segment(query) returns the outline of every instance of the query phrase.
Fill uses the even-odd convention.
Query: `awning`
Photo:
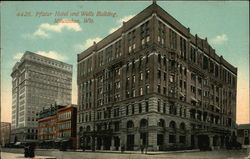
[[[16,142],[15,145],[21,145],[21,142]]]
[[[220,107],[213,104],[210,104],[210,106],[214,106],[216,109],[221,110],[221,108]]]
[[[178,93],[183,97],[185,97],[185,94],[181,92]]]
[[[221,110],[221,108],[217,106],[214,106],[219,110]]]
[[[198,100],[196,98],[192,97],[191,96],[191,100],[197,103],[198,103]]]

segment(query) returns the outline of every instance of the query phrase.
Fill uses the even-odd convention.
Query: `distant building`
[[[11,128],[11,123],[6,122],[2,122],[0,123],[1,125],[1,142],[0,140],[1,146],[5,146],[5,145],[10,143]]]
[[[39,144],[41,147],[52,148],[60,148],[61,144],[62,144],[68,148],[75,149],[76,149],[76,113],[77,115],[76,105],[61,106],[57,105],[43,110],[39,113],[38,128],[38,138]]]
[[[117,150],[123,147],[127,150],[139,150],[141,145],[151,150],[183,149],[187,148],[216,149],[225,146],[236,132],[236,104],[237,68],[218,55],[208,42],[206,38],[202,39],[190,33],[190,29],[184,26],[168,13],[154,2],[154,3],[126,22],[117,30],[78,55],[78,72],[77,76],[78,94],[78,146],[85,145],[86,148],[97,149]]]
[[[243,145],[250,145],[250,124],[241,124],[238,126],[237,135],[237,141],[241,143]]]
[[[12,126],[11,141],[14,142],[32,142],[36,140],[37,132],[37,113],[41,111],[44,107],[49,106],[56,103],[60,105],[66,105],[71,103],[72,79],[72,65],[67,64],[60,61],[56,60],[33,53],[29,52],[25,52],[19,63],[18,61],[13,68],[11,75],[12,79],[12,117],[11,128]]]

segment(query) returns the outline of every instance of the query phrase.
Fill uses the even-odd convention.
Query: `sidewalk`
[[[188,150],[172,151],[148,151],[146,154],[144,150],[144,154],[152,155],[163,154],[181,153],[195,152],[199,152],[201,150],[197,149],[192,149],[194,150]],[[126,154],[141,154],[141,151],[125,151],[123,152],[119,151],[103,150],[96,150],[95,153],[111,153]],[[80,149],[78,149],[74,152],[90,152],[90,153],[94,151],[88,150],[83,151]],[[69,151],[67,152],[71,152],[73,151]]]
[[[28,159],[24,157],[24,154],[17,153],[13,153],[1,152],[1,158],[4,159]],[[56,157],[48,156],[35,156],[35,159],[56,159]]]

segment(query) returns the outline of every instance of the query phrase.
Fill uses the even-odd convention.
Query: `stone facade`
[[[206,149],[224,147],[235,131],[236,125],[236,99],[237,69],[215,53],[214,49],[207,43],[207,39],[202,39],[190,33],[190,29],[186,28],[155,3],[154,3],[127,22],[123,23],[123,26],[116,31],[78,55],[78,72],[77,76],[78,90],[78,146],[89,149],[138,150],[143,146],[148,150],[162,150],[196,148]]]
[[[1,140],[0,142],[2,147],[3,147],[8,144],[10,143],[11,126],[11,123],[6,122],[2,122],[0,123],[1,125],[1,133],[0,137],[1,135]]]
[[[250,145],[250,139],[249,141],[250,137],[250,124],[241,124],[238,126],[237,133],[237,141],[243,145]]]
[[[53,59],[29,52],[25,52],[23,56],[20,61],[16,63],[14,67],[11,75],[12,79],[12,121],[11,125],[12,129],[11,142],[29,142],[36,141],[37,137],[37,123],[36,119],[38,114],[44,107],[48,107],[52,104],[57,104],[64,105],[71,104],[72,78],[72,65],[67,64]]]

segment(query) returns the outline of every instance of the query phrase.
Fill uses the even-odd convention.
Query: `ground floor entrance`
[[[134,150],[134,139],[135,139],[134,135],[130,134],[131,135],[127,135],[127,150]]]
[[[198,138],[198,148],[202,150],[209,150],[210,146],[210,145],[209,141],[210,143],[208,135],[199,135]]]

